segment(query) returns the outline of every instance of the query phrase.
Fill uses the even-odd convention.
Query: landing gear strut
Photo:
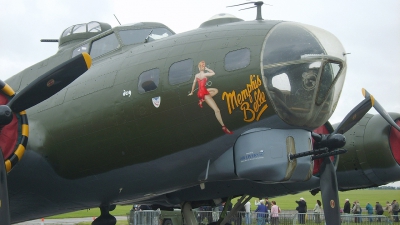
[[[115,225],[117,221],[115,220],[117,219],[108,212],[111,211],[115,209],[115,205],[106,205],[104,206],[100,206],[101,215],[95,219],[92,223],[92,225]]]
[[[231,205],[231,197],[229,197],[225,204],[223,211],[222,211],[219,219],[217,222],[213,222],[208,225],[223,225],[228,224],[228,222],[238,211],[240,209],[253,197],[249,196],[243,195],[237,202],[234,206],[230,211],[228,214],[228,206]],[[192,211],[191,203],[190,202],[186,202],[182,204],[182,213],[187,225],[196,225],[198,224],[196,219]]]

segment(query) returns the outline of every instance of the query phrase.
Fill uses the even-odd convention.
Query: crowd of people
[[[266,197],[265,200],[260,199],[262,200],[255,201],[255,205],[257,205],[257,209],[254,211],[257,212],[257,225],[263,225],[267,223],[271,223],[271,225],[278,225],[279,223],[279,214],[281,210],[277,204],[276,201],[269,201]],[[248,215],[249,218],[250,216],[250,204],[251,203],[247,202],[246,215]],[[246,224],[250,224],[251,223],[246,220]]]
[[[277,205],[275,201],[270,202],[267,197],[265,200],[256,200],[255,205],[257,205],[257,209],[255,211],[257,214],[257,225],[263,225],[270,222],[274,225],[279,223],[279,214],[281,210]],[[365,211],[366,210],[369,217],[368,219],[372,222],[374,214],[379,216],[384,214],[385,209],[394,222],[399,222],[399,217],[398,215],[400,211],[399,207],[399,203],[395,200],[390,203],[388,200],[384,206],[378,202],[375,203],[375,207],[368,202],[365,207]],[[363,208],[358,200],[355,200],[351,206],[350,200],[346,199],[343,207],[340,211],[345,214],[362,214]],[[307,210],[307,204],[304,198],[302,196],[300,199],[295,201],[297,204],[296,210],[298,213],[298,220],[299,224],[305,224],[306,220]],[[313,211],[313,216],[315,223],[321,223],[321,218],[320,216],[323,211],[321,201],[317,200],[314,206]],[[250,204],[248,201],[245,206],[246,214],[246,224],[250,224]],[[361,217],[355,215],[354,220],[355,223],[361,223]],[[377,222],[381,221],[381,217],[377,217]]]
[[[268,224],[275,225],[279,225],[279,215],[282,211],[275,201],[271,201],[267,198],[255,200],[256,210],[254,211],[256,215],[257,225],[264,225]],[[374,214],[379,215],[383,215],[385,209],[393,219],[394,222],[399,222],[399,204],[395,199],[390,203],[388,200],[384,206],[377,201],[374,206],[368,202],[365,207],[367,213],[371,222]],[[353,201],[352,206],[349,199],[345,199],[345,202],[343,208],[339,210],[344,214],[362,214],[363,208],[358,200]],[[307,204],[304,198],[302,196],[300,199],[295,201],[297,204],[296,210],[298,213],[298,220],[299,224],[305,224],[307,212]],[[242,214],[238,217],[239,219],[238,224],[242,224],[242,219],[244,219],[246,225],[252,224],[252,219],[251,204],[249,200],[239,211]],[[224,204],[216,208],[206,207],[201,207],[199,211],[211,211],[214,213],[207,216],[209,221],[217,221],[219,217],[219,212],[223,210]],[[316,223],[321,223],[321,218],[320,216],[323,211],[322,205],[320,200],[316,200],[313,210],[313,218]],[[134,211],[148,210],[150,208],[145,205],[134,205]],[[361,223],[361,216],[349,216],[345,219],[352,219],[356,223]],[[232,205],[228,206],[228,211],[232,210]],[[381,221],[380,216],[376,220]],[[202,220],[199,217],[198,220]]]
[[[384,211],[384,210],[388,211],[389,216],[392,217],[394,222],[399,222],[399,216],[398,218],[399,208],[399,203],[395,200],[393,200],[391,204],[388,200],[386,203],[385,207],[377,201],[374,208],[369,202],[366,205],[365,209],[367,210],[367,215],[371,216],[375,213],[377,215],[383,215]],[[348,214],[362,214],[362,210],[363,210],[358,200],[355,200],[351,206],[349,199],[346,199],[344,204],[343,213]],[[355,222],[359,224],[361,218],[359,217],[355,217]],[[378,217],[378,222],[382,219]],[[370,221],[372,221],[372,217],[370,217]]]

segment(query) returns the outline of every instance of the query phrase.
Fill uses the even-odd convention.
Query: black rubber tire
[[[164,219],[163,224],[164,225],[173,225],[172,221],[169,219]]]

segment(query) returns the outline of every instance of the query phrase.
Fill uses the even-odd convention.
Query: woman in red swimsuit
[[[217,119],[221,125],[222,126],[222,130],[227,134],[234,134],[228,129],[227,129],[223,122],[220,111],[216,103],[213,99],[213,95],[214,96],[218,93],[218,89],[214,88],[206,88],[207,78],[212,76],[215,75],[215,72],[205,66],[205,61],[200,61],[198,65],[199,71],[195,76],[193,83],[191,92],[189,94],[190,97],[193,93],[197,82],[199,86],[197,94],[199,101],[198,105],[202,108],[203,106],[203,102],[206,102],[214,111]]]

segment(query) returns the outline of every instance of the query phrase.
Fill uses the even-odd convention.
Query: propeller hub
[[[11,109],[6,105],[0,105],[0,125],[5,125],[9,124],[12,120],[13,119],[13,115]]]
[[[329,135],[321,135],[321,141],[315,143],[315,147],[317,148],[321,148],[326,147],[330,150],[332,150],[343,147],[346,143],[346,139],[344,135],[340,134],[331,134]]]

